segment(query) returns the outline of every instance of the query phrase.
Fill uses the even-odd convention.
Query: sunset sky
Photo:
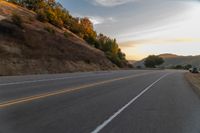
[[[65,8],[69,10],[72,15],[80,17],[84,16],[89,17],[94,24],[95,29],[98,33],[102,33],[118,40],[120,47],[127,55],[127,59],[132,60],[139,60],[151,54],[155,54],[170,53],[181,55],[200,55],[200,1],[196,0],[57,0],[63,4]]]

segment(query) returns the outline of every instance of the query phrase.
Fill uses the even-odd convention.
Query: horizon
[[[188,55],[198,55],[200,47],[200,28],[199,24],[200,22],[200,2],[197,0],[174,0],[176,1],[168,0],[164,1],[152,0],[89,0],[79,0],[75,1],[71,0],[57,0],[73,15],[79,17],[87,17],[93,22],[95,30],[99,33],[102,33],[117,39],[121,49],[125,53],[128,60],[139,60],[144,58],[149,55],[158,55],[164,53],[174,53],[174,54],[187,56]]]
[[[162,53],[155,56],[166,55],[174,55],[180,57],[191,57],[200,56],[200,54],[196,55],[180,55],[172,53]],[[140,61],[148,57],[149,56],[151,55],[149,55],[141,59],[137,60],[131,60],[131,59],[127,61]],[[156,54],[151,54],[154,55]]]

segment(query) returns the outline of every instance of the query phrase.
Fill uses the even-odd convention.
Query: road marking
[[[105,75],[109,75],[107,74],[99,74],[95,75],[85,76],[86,75],[80,76],[69,77],[65,77],[50,79],[45,79],[33,80],[29,80],[17,82],[4,83],[0,84],[0,86],[16,85],[20,84],[33,83],[39,82],[52,81],[61,80],[68,79],[77,78],[90,77],[95,76],[99,75],[97,76]]]
[[[100,125],[93,131],[90,133],[98,133],[106,126],[121,113],[133,103],[146,92],[157,83],[169,74],[166,74],[162,76],[161,77],[146,88],[135,97],[120,109],[111,116]]]
[[[131,78],[136,77],[137,77],[150,74],[156,72],[149,72],[147,73],[139,74],[123,77],[113,79],[104,81],[101,81],[99,82],[86,85],[78,86],[80,87],[69,88],[61,90],[51,92],[43,93],[45,94],[40,94],[32,96],[30,96],[22,98],[11,100],[0,103],[0,109],[3,108],[13,105],[19,104],[22,103],[36,100],[41,99],[48,97],[57,95],[67,93],[72,92],[86,88],[92,87],[108,83],[117,81]]]

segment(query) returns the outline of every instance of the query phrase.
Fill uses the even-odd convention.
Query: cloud
[[[182,43],[200,43],[200,38],[176,38],[174,39],[150,39],[136,40],[124,42],[120,43],[120,46],[123,47],[127,48],[134,47],[137,45],[144,44],[167,44]]]
[[[90,19],[90,20],[94,25],[98,25],[106,23],[110,23],[117,22],[117,20],[113,17],[109,17],[95,16],[87,15],[83,15],[76,13],[75,13],[72,15],[78,17],[82,18],[86,17]]]
[[[90,16],[89,18],[91,22],[92,21],[93,24],[96,25],[104,23],[105,20],[101,17]]]
[[[88,17],[90,20],[90,22],[91,20],[94,25],[98,25],[106,23],[110,23],[118,21],[114,18],[112,17],[106,17],[108,18],[97,16],[88,16]]]
[[[94,4],[96,5],[107,6],[107,7],[120,5],[130,2],[137,1],[135,0],[95,0]]]
[[[131,2],[140,1],[144,1],[145,2],[150,1],[154,2],[163,1],[161,0],[89,0],[92,1],[93,4],[98,5],[109,7],[121,5]],[[197,0],[175,0],[178,1],[199,1]],[[170,0],[165,0],[168,1],[172,1]]]

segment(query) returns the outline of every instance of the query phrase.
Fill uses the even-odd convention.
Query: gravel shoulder
[[[185,74],[185,76],[187,80],[193,87],[195,92],[198,93],[199,97],[200,95],[200,74],[193,74],[188,72],[188,73]]]

